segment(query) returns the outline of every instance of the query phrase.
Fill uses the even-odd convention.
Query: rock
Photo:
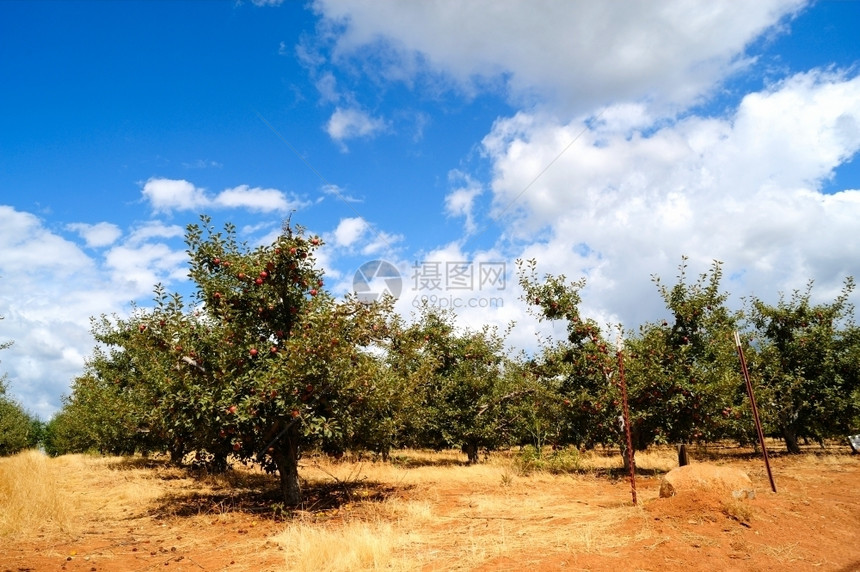
[[[676,468],[667,473],[661,481],[659,497],[666,498],[692,491],[719,492],[731,492],[735,498],[754,498],[754,492],[751,480],[746,473],[738,469],[701,463],[697,463]]]

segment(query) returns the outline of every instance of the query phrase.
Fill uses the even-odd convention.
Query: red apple
[[[320,239],[317,237],[313,237],[310,241],[311,244],[315,246],[318,246],[320,243]]]
[[[293,409],[291,413],[292,417],[295,418],[299,417],[300,414],[298,410],[294,409]]]
[[[220,258],[215,258],[214,260],[213,258],[212,264],[216,266],[220,265],[221,261]]]
[[[241,443],[237,442],[235,444],[234,442],[233,449],[234,451],[238,451],[242,448]]]
[[[259,277],[263,279],[267,278],[268,275],[266,271],[262,271],[259,273]]]
[[[146,329],[146,325],[144,324],[140,324],[139,326],[139,330],[140,332],[144,332]]]
[[[316,296],[317,294],[317,290],[315,289],[311,289],[309,293],[310,293],[311,296]]]
[[[257,356],[258,352],[259,351],[255,348],[251,348],[249,351],[250,355],[253,357]]]
[[[276,346],[272,346],[270,349],[270,351],[272,354],[276,354],[278,352],[278,348]]]
[[[235,414],[237,410],[237,407],[234,405],[232,405],[227,408],[227,412],[230,414]]]
[[[257,278],[255,281],[256,284],[258,285],[262,285],[263,283],[263,279],[261,278]]]
[[[244,280],[246,276],[244,273],[240,272],[237,276],[239,280]]]
[[[295,255],[297,251],[298,250],[294,247],[291,247],[289,251],[291,255]]]

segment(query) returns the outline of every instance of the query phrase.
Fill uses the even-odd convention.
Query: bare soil
[[[619,468],[592,468],[574,475],[516,474],[508,457],[495,455],[477,467],[464,467],[454,454],[413,463],[404,455],[396,472],[385,473],[375,464],[323,465],[306,462],[302,472],[308,501],[301,511],[286,513],[276,504],[275,479],[240,467],[227,477],[194,478],[155,459],[87,459],[61,476],[80,516],[74,529],[58,530],[47,522],[41,529],[0,537],[0,571],[258,571],[299,569],[299,563],[283,533],[295,524],[335,532],[349,522],[390,522],[398,541],[390,543],[387,560],[376,560],[364,569],[423,570],[522,570],[665,571],[714,570],[737,571],[783,570],[860,571],[860,457],[839,443],[824,450],[814,447],[801,456],[774,455],[771,460],[778,492],[772,494],[761,459],[748,450],[731,448],[692,451],[692,459],[739,468],[750,475],[757,494],[754,499],[737,499],[723,493],[682,494],[665,500],[658,497],[661,469],[643,469],[637,476],[638,507],[631,504],[630,483]],[[407,517],[397,506],[421,507],[421,517]],[[341,538],[347,551],[349,537]]]

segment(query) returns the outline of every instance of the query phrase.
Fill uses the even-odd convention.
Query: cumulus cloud
[[[845,275],[860,275],[860,247],[855,222],[860,215],[860,191],[848,189],[828,195],[820,191],[836,169],[860,151],[860,77],[820,72],[798,74],[744,98],[732,116],[724,118],[692,117],[645,132],[629,129],[632,122],[616,119],[630,114],[625,111],[611,115],[617,120],[591,123],[586,117],[562,124],[536,114],[522,113],[498,121],[484,141],[484,151],[493,165],[492,187],[496,216],[507,223],[509,236],[525,246],[519,255],[541,261],[545,271],[587,277],[595,311],[609,317],[614,311],[636,324],[660,305],[648,278],[653,272],[671,278],[682,255],[689,255],[694,272],[704,271],[714,258],[726,262],[727,276],[737,276],[727,287],[738,293],[775,297],[777,289],[790,291],[814,276],[825,292],[837,286]],[[535,179],[570,141],[575,141],[553,166]],[[654,300],[653,306],[643,305],[641,299]],[[632,124],[642,121],[633,113]],[[546,238],[534,240],[541,231]]]
[[[354,0],[317,0],[313,7],[339,32],[334,56],[341,59],[374,51],[383,55],[375,59],[387,77],[412,77],[425,70],[454,78],[464,88],[471,91],[489,78],[505,78],[512,94],[519,99],[539,92],[542,97],[586,109],[609,102],[646,98],[660,105],[689,104],[728,74],[749,63],[742,53],[749,43],[784,18],[793,15],[805,5],[805,0],[763,0],[740,10],[729,0],[710,2],[705,6],[683,0],[631,3],[620,0],[597,2],[559,2],[548,0],[525,3],[497,2],[490,0],[467,2],[417,2],[377,3]]]
[[[358,217],[341,219],[333,234],[336,245],[349,248],[360,239],[368,228],[368,223],[362,218]]]
[[[59,408],[59,397],[68,392],[69,383],[81,370],[85,357],[91,354],[94,342],[89,332],[89,318],[104,313],[126,313],[131,300],[138,299],[149,301],[154,283],[174,284],[185,279],[185,252],[180,240],[182,229],[152,222],[132,230],[123,242],[112,224],[86,225],[75,223],[66,227],[81,233],[88,242],[102,245],[97,251],[87,251],[48,228],[36,215],[0,205],[0,276],[0,315],[4,316],[2,339],[12,339],[16,343],[1,355],[3,371],[9,373],[10,391],[37,414],[47,419]]]
[[[247,185],[241,185],[231,189],[226,189],[214,197],[213,205],[225,208],[244,208],[257,212],[286,212],[300,205],[299,201],[290,201],[283,192],[276,189],[251,188]]]
[[[210,202],[203,190],[196,187],[188,181],[159,178],[150,178],[144,185],[142,191],[143,196],[150,204],[155,213],[169,213],[174,210],[199,210],[206,207]]]
[[[332,139],[343,145],[345,140],[350,139],[371,137],[387,128],[383,119],[375,118],[358,108],[343,108],[337,107],[326,125],[325,130]]]
[[[79,234],[84,239],[87,246],[93,248],[108,246],[113,243],[122,235],[122,231],[115,224],[104,222],[95,224],[79,223],[72,223],[66,226],[68,229]]]
[[[78,246],[45,228],[41,220],[33,214],[19,211],[9,206],[0,205],[0,252],[4,253],[0,259],[0,276],[5,284],[22,278],[39,276],[46,277],[43,273],[48,269],[52,271],[51,278],[64,277],[91,266],[91,260]]]
[[[255,187],[244,185],[226,189],[213,195],[187,181],[161,178],[151,178],[143,185],[142,194],[149,203],[155,213],[169,213],[175,210],[182,211],[200,211],[210,208],[241,208],[256,212],[286,212],[306,206],[304,202],[276,189]]]

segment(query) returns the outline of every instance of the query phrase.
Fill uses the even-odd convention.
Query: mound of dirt
[[[744,472],[736,468],[700,463],[696,463],[676,468],[667,473],[661,480],[659,496],[663,498],[667,498],[686,493],[700,493],[704,492],[717,493],[729,492],[737,498],[751,498],[755,495],[750,477]]]

